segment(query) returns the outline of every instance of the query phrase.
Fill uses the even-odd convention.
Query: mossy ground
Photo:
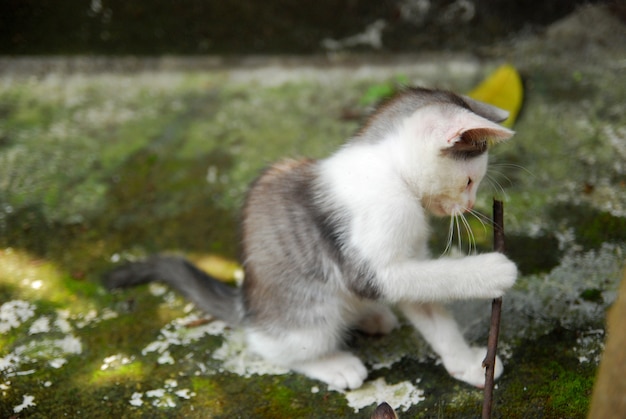
[[[336,148],[358,127],[358,116],[368,111],[363,99],[371,86],[400,80],[466,91],[491,69],[495,63],[469,61],[460,72],[425,72],[396,71],[392,65],[374,77],[350,77],[351,69],[323,78],[324,70],[305,71],[310,76],[272,83],[223,70],[208,72],[180,71],[86,74],[50,74],[40,78],[0,74],[0,305],[23,300],[25,315],[0,335],[0,417],[368,417],[374,404],[355,412],[343,394],[295,374],[236,374],[213,356],[236,338],[236,331],[213,332],[186,303],[168,291],[146,287],[110,294],[99,285],[100,275],[119,262],[162,251],[182,252],[225,281],[237,277],[238,209],[248,184],[267,163],[285,156],[322,157]],[[494,418],[584,418],[602,345],[604,312],[614,298],[623,265],[626,236],[626,154],[625,83],[618,71],[584,62],[568,70],[516,62],[526,80],[527,98],[514,140],[494,150],[492,177],[505,188],[484,186],[479,209],[489,214],[491,194],[504,195],[508,251],[524,273],[514,291],[505,298],[501,347],[507,368],[495,392]],[[407,381],[422,391],[424,400],[401,411],[402,417],[478,417],[483,393],[451,379],[406,324],[390,337],[378,338],[355,335],[350,344],[369,363],[371,380],[384,378],[388,385]],[[470,341],[486,343],[488,307],[480,304],[455,306]],[[474,220],[478,248],[490,248],[490,232]],[[448,233],[445,221],[435,231],[433,247]]]

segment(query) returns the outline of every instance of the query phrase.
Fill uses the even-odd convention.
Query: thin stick
[[[491,321],[488,340],[487,354],[483,364],[485,368],[485,382],[482,415],[482,419],[490,419],[493,399],[495,362],[500,323],[502,298],[497,298],[492,301]],[[504,239],[503,206],[502,201],[494,199],[493,204],[494,245],[494,250],[498,252],[505,253]]]

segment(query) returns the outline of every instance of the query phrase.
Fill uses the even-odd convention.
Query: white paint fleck
[[[118,317],[118,313],[114,311],[109,309],[110,308],[105,308],[102,312],[101,316],[100,317],[101,320],[106,320],[113,319]]]
[[[576,341],[576,345],[573,349],[578,357],[579,363],[591,363],[599,366],[601,356],[604,350],[604,330],[600,329],[593,329],[587,331],[581,332]]]
[[[159,359],[158,363],[174,363],[173,359],[169,353],[168,349],[172,346],[186,346],[203,338],[208,335],[218,336],[222,334],[226,328],[226,324],[222,321],[217,320],[195,327],[188,327],[187,325],[201,319],[197,314],[190,314],[190,315],[176,319],[161,329],[158,339],[148,344],[142,351],[143,356],[151,352],[156,352],[162,354]]]
[[[35,369],[31,369],[31,370],[18,371],[13,374],[15,376],[22,376],[34,374],[36,371]]]
[[[23,395],[23,399],[22,403],[14,407],[13,411],[15,412],[13,413],[19,413],[23,411],[25,409],[29,407],[33,407],[37,404],[33,402],[34,400],[34,396],[30,395]]]
[[[142,351],[142,355],[146,355],[147,353],[154,352],[162,352],[166,350],[169,346],[169,343],[165,341],[161,340],[157,340],[152,342],[145,347]]]
[[[166,351],[158,357],[157,363],[161,365],[166,364],[168,364],[173,365],[175,362],[174,358],[173,358],[169,352],[170,351]]]
[[[16,354],[10,353],[3,357],[0,357],[0,372],[6,375],[10,372],[15,371],[18,367],[20,363],[20,358]]]
[[[68,333],[72,331],[72,327],[68,321],[70,314],[68,310],[57,310],[57,318],[54,323],[55,327],[59,329],[59,331],[63,332],[64,333]]]
[[[98,317],[98,313],[95,309],[91,309],[93,310],[90,310],[86,313],[82,314],[79,316],[79,320],[75,323],[77,328],[81,329],[95,322],[99,321]]]
[[[100,368],[100,370],[104,370],[108,369],[110,364],[116,359],[116,355],[108,357],[106,357],[104,358],[103,363]]]
[[[173,388],[174,388],[178,386],[178,382],[176,380],[172,379],[166,379],[164,385],[166,389]]]
[[[63,339],[53,340],[55,346],[62,350],[63,353],[70,354],[78,354],[82,353],[82,344],[80,339],[72,335],[66,335]]]
[[[104,358],[103,363],[99,369],[103,371],[109,369],[115,369],[122,365],[127,365],[133,362],[134,357],[129,357],[122,354],[116,354]]]
[[[159,398],[157,398],[152,402],[153,406],[158,407],[175,407],[176,405],[171,395],[166,393],[163,397]]]
[[[152,405],[156,407],[175,407],[176,405],[171,395],[172,394],[167,393],[165,389],[153,389],[155,390],[150,390],[145,393],[146,397],[153,398]]]
[[[197,394],[188,389],[180,389],[182,390],[177,390],[174,394],[183,399],[189,400],[190,398],[195,396]]]
[[[142,401],[143,393],[136,392],[134,393],[133,393],[129,402],[132,406],[134,406],[138,407],[142,405],[143,405],[143,399]]]
[[[56,369],[60,368],[67,363],[67,360],[64,358],[57,358],[49,361],[49,365],[54,368]]]
[[[349,405],[357,412],[363,408],[375,404],[379,404],[385,401],[396,410],[400,409],[405,412],[409,407],[417,404],[425,399],[423,390],[416,388],[411,382],[406,381],[395,384],[387,384],[384,378],[381,377],[376,380],[366,382],[361,388],[344,393]]]
[[[4,303],[0,307],[0,333],[4,333],[14,328],[16,328],[34,316],[35,306],[25,301],[19,300],[15,300]]]
[[[153,398],[156,397],[163,397],[165,393],[165,390],[163,389],[153,389],[155,390],[150,390],[146,392],[146,396],[149,397]]]
[[[50,321],[48,317],[44,316],[42,316],[34,321],[31,325],[29,330],[29,334],[31,335],[41,333],[46,333],[50,331]]]

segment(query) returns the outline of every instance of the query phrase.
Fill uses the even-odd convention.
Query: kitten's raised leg
[[[401,303],[400,307],[406,316],[421,333],[432,348],[441,358],[444,366],[449,373],[455,378],[480,388],[484,387],[485,373],[482,364],[486,354],[486,348],[471,347],[467,344],[460,331],[456,322],[448,311],[438,304]],[[494,377],[499,377],[503,370],[501,359],[496,358]]]

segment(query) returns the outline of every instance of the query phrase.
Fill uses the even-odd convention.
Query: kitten
[[[485,382],[482,361],[487,350],[468,346],[452,316],[437,302],[462,299],[499,297],[514,284],[518,273],[515,264],[498,252],[455,258],[431,259],[428,251],[429,215],[441,216],[458,215],[473,208],[478,187],[487,169],[487,147],[512,137],[513,132],[495,123],[508,117],[504,110],[444,91],[413,88],[401,92],[378,108],[351,140],[330,157],[322,160],[286,160],[269,167],[251,186],[243,209],[242,232],[244,279],[242,288],[229,287],[206,274],[184,259],[159,255],[111,271],[105,282],[111,289],[159,280],[171,285],[203,310],[245,330],[249,347],[264,358],[337,388],[359,388],[368,375],[362,361],[342,347],[344,335],[352,327],[371,334],[387,334],[397,326],[398,320],[387,304],[395,304],[426,339],[453,377],[479,387]],[[496,377],[502,373],[501,361],[497,360]]]

